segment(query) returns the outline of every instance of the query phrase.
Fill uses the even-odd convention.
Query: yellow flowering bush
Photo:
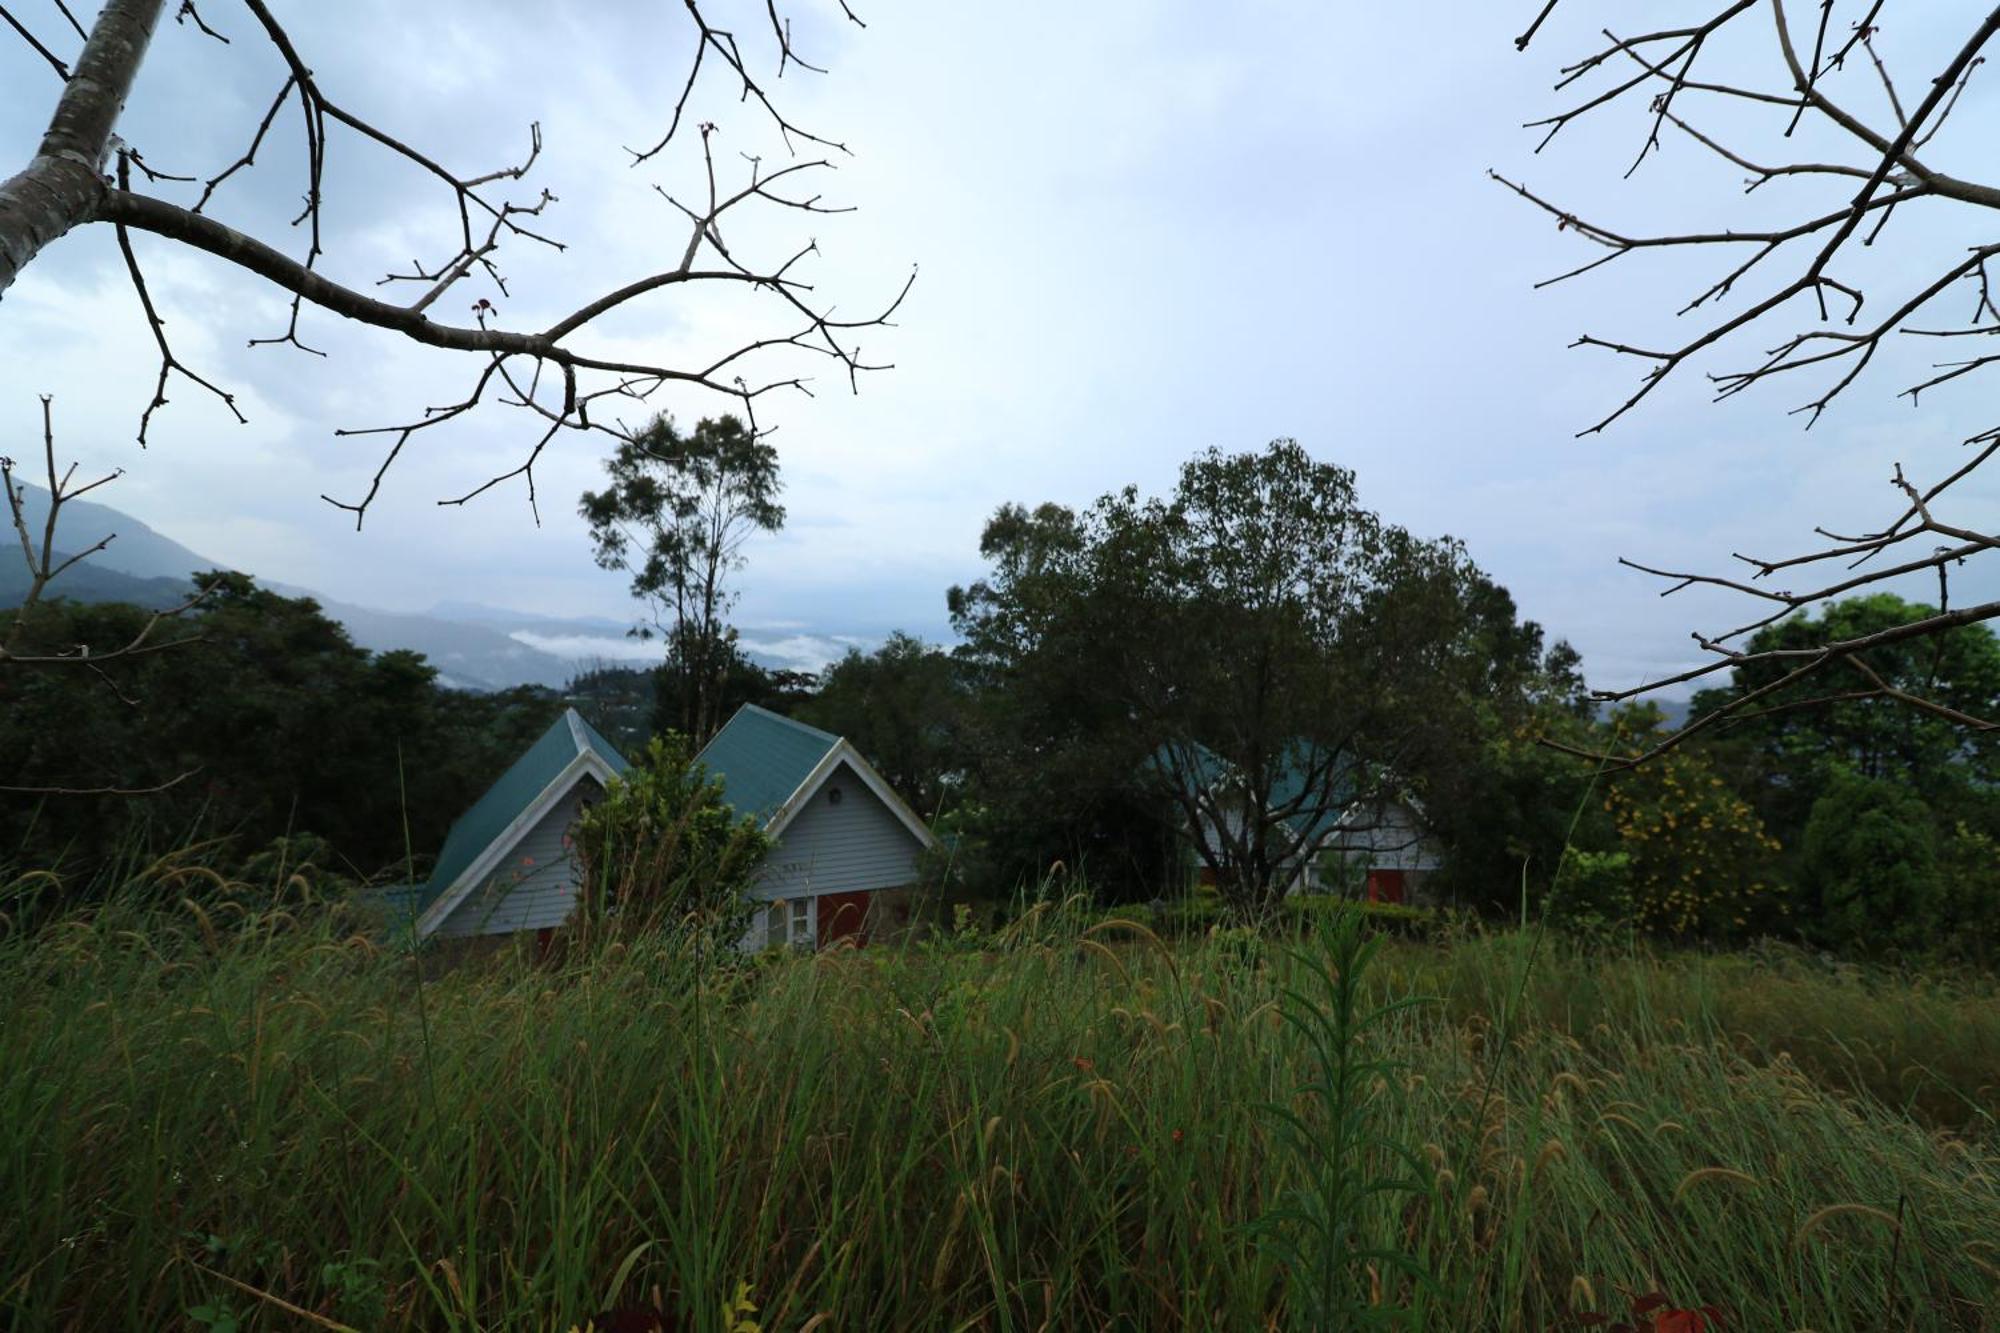
[[[1629,855],[1631,908],[1634,924],[1647,932],[1684,938],[1733,939],[1777,926],[1786,914],[1782,890],[1772,868],[1779,845],[1747,802],[1734,792],[1699,752],[1681,746],[1618,775],[1608,783],[1602,809],[1610,816],[1619,849]],[[1627,746],[1642,746],[1659,734],[1660,717],[1656,709],[1631,709],[1613,720]]]

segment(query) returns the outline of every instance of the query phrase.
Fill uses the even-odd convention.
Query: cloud
[[[855,149],[819,188],[857,215],[751,220],[728,233],[745,254],[819,242],[801,270],[843,313],[869,309],[922,267],[896,328],[867,332],[863,350],[897,367],[851,388],[820,362],[811,389],[760,405],[786,468],[789,527],[748,547],[739,613],[772,657],[813,666],[897,626],[943,636],[943,589],[979,575],[979,527],[1002,501],[1081,503],[1126,483],[1164,491],[1181,461],[1207,445],[1247,449],[1284,434],[1359,472],[1363,501],[1418,532],[1455,534],[1551,633],[1575,640],[1594,679],[1618,685],[1693,659],[1688,630],[1729,624],[1737,605],[1659,591],[1616,557],[1717,570],[1738,550],[1790,552],[1823,521],[1877,522],[1894,499],[1880,483],[1896,460],[1939,476],[1983,419],[1977,390],[1928,396],[1921,416],[1891,396],[1932,348],[1893,347],[1811,436],[1785,416],[1803,385],[1712,405],[1700,365],[1602,437],[1574,438],[1637,387],[1637,362],[1566,346],[1581,329],[1639,339],[1683,336],[1672,312],[1704,281],[1699,266],[1633,261],[1539,293],[1530,284],[1580,262],[1578,242],[1483,177],[1495,165],[1629,227],[1739,219],[1732,171],[1681,139],[1622,182],[1645,117],[1581,122],[1538,157],[1518,124],[1551,108],[1544,74],[1591,30],[1552,28],[1519,57],[1511,6],[1472,6],[1438,24],[1408,6],[1257,0],[1221,24],[1190,0],[1033,1],[1020,6],[886,5],[863,29],[815,20],[800,33],[832,74],[788,73],[787,104]],[[262,282],[139,237],[177,351],[240,395],[248,427],[182,383],[143,454],[131,439],[157,364],[107,233],[86,227],[48,250],[0,306],[0,433],[15,441],[37,430],[35,391],[56,391],[64,450],[131,471],[109,500],[212,558],[352,602],[413,611],[448,598],[554,614],[630,615],[622,577],[595,568],[574,498],[599,480],[604,440],[559,437],[536,464],[536,515],[518,478],[461,507],[439,504],[520,463],[538,432],[524,415],[494,408],[415,437],[391,470],[364,532],[321,498],[365,493],[390,439],[334,432],[406,422],[466,392],[475,363],[309,311],[301,332],[327,359],[243,343],[283,328],[286,301]],[[700,188],[693,144],[635,169],[623,149],[662,132],[688,51],[686,24],[661,6],[450,9],[358,0],[293,16],[305,57],[340,102],[463,171],[510,166],[539,119],[546,148],[522,195],[553,191],[546,226],[568,249],[509,244],[507,294],[481,279],[443,301],[438,317],[461,320],[475,295],[496,300],[503,327],[531,327],[678,257],[683,221],[655,191]],[[246,23],[228,48],[164,24],[120,130],[164,169],[208,173],[236,157],[284,74]],[[327,271],[359,286],[448,249],[456,224],[450,194],[336,126],[327,150]],[[673,290],[637,302],[588,340],[618,355],[695,359],[774,328],[758,302]],[[298,252],[295,213],[305,177],[294,116],[281,116],[257,162],[217,196],[218,215]],[[1,42],[1,131],[20,162],[41,133],[55,81]],[[718,83],[691,112],[717,121],[724,168],[783,154],[766,124]],[[1959,243],[1951,224],[1912,215],[1856,263],[1894,273],[1917,244]],[[722,407],[711,395],[674,391],[630,410],[692,418]],[[1897,33],[1912,45],[1937,38],[1935,15]],[[1790,208],[1775,186],[1747,206]],[[1974,85],[1966,123],[1991,109]]]
[[[529,647],[572,661],[626,663],[655,663],[660,659],[661,651],[659,644],[628,637],[572,634],[554,635],[519,630],[509,633],[510,638]]]

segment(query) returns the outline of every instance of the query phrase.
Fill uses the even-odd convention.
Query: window
[[[764,916],[764,944],[765,948],[791,947],[811,947],[813,941],[811,900],[807,898],[774,901],[766,908]]]

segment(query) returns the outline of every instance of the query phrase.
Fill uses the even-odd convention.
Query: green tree
[[[1752,807],[1697,749],[1681,746],[1607,778],[1602,806],[1610,819],[1616,848],[1629,856],[1632,923],[1644,932],[1680,939],[1729,940],[1788,925],[1790,909],[1773,865],[1780,848]],[[1644,704],[1622,708],[1611,718],[1615,749],[1647,750],[1666,735],[1664,714],[1656,705]]]
[[[913,636],[898,631],[871,654],[853,648],[821,674],[816,695],[795,710],[799,719],[848,738],[923,817],[934,817],[944,805],[948,786],[964,767],[960,746],[968,695],[960,668],[950,654]]]
[[[1583,749],[1603,742],[1588,724],[1570,714],[1532,709],[1523,717],[1490,698],[1476,702],[1472,744],[1462,762],[1430,775],[1426,808],[1431,826],[1445,852],[1443,869],[1430,887],[1442,897],[1489,914],[1508,915],[1519,912],[1523,892],[1536,902],[1554,883],[1568,848],[1610,853],[1616,842],[1600,800],[1592,800],[1593,768],[1543,742],[1553,738]]]
[[[721,782],[693,761],[693,751],[684,737],[653,737],[641,758],[625,775],[610,782],[602,798],[586,807],[572,834],[584,871],[586,919],[614,920],[625,930],[662,925],[694,925],[720,944],[739,938],[752,910],[748,892],[772,845],[755,818],[737,814],[724,801]]]
[[[1058,864],[1083,877],[1107,900],[1145,900],[1158,896],[1180,877],[1180,850],[1167,825],[1171,814],[1141,779],[1145,750],[1126,733],[1130,723],[1113,692],[1099,687],[1118,666],[1117,633],[1108,602],[1090,596],[1081,520],[1074,510],[1051,503],[1036,508],[1004,504],[983,529],[980,550],[990,567],[987,577],[948,592],[948,607],[961,643],[955,651],[969,694],[959,745],[969,784],[966,803],[948,821],[954,835],[953,865],[973,889],[1002,893]]]
[[[1839,771],[1815,802],[1805,827],[1801,867],[1802,927],[1813,941],[1837,949],[1872,952],[1889,945],[1918,949],[1939,938],[1943,904],[1937,868],[1937,840],[1931,811],[1917,794],[1897,781]]]
[[[720,653],[723,667],[716,675],[712,701],[716,725],[726,722],[743,704],[753,704],[790,716],[813,697],[817,682],[813,674],[786,668],[767,668],[744,653],[732,632]],[[664,736],[671,732],[686,735],[687,705],[693,689],[681,664],[671,657],[652,672],[651,735]]]
[[[320,867],[361,876],[404,862],[407,843],[420,858],[436,851],[451,821],[551,723],[563,702],[539,687],[482,696],[438,688],[435,670],[415,653],[362,651],[311,600],[280,597],[240,574],[198,575],[206,599],[175,633],[192,637],[170,652],[143,653],[107,661],[100,671],[25,669],[0,673],[0,754],[7,755],[12,785],[74,789],[163,787],[142,797],[43,798],[0,795],[0,844],[25,860],[86,871],[133,839],[163,841],[226,835],[253,849],[284,835],[318,834],[330,845]],[[41,641],[68,645],[126,643],[151,613],[131,606],[55,601],[37,604],[31,631]]]
[[[1884,690],[1916,694],[1976,718],[2000,714],[2000,639],[1979,623],[1873,649],[1835,662],[1815,677],[1760,698],[1741,709],[1718,743],[1719,761],[1750,783],[1766,820],[1784,836],[1797,837],[1818,797],[1839,772],[1898,783],[1937,808],[1956,810],[2000,782],[2000,738],[1905,704]],[[1779,681],[1802,656],[1832,643],[1860,638],[1930,618],[1936,609],[1881,592],[1825,604],[1818,614],[1795,615],[1752,636],[1745,650],[1753,655],[1734,670],[1728,687],[1699,693],[1693,705],[1696,716],[1715,712]]]
[[[1954,955],[1987,968],[2000,964],[2000,837],[1959,820],[1939,849],[1938,866],[1940,905],[1939,938]]]
[[[682,433],[664,413],[634,437],[621,443],[605,464],[611,484],[581,497],[578,510],[590,525],[598,565],[630,574],[630,591],[648,607],[651,624],[634,631],[645,638],[657,632],[666,639],[667,661],[659,681],[676,729],[701,743],[725,721],[723,706],[732,670],[742,661],[727,618],[736,598],[727,581],[744,564],[743,545],[752,534],[779,530],[784,520],[777,452],[733,416],[701,420],[692,432]]]
[[[1473,661],[1486,667],[1466,688],[1465,741],[1423,773],[1429,826],[1446,853],[1442,874],[1431,882],[1431,891],[1467,907],[1502,914],[1518,912],[1524,890],[1535,896],[1547,890],[1570,847],[1608,848],[1612,843],[1603,817],[1588,800],[1592,771],[1544,742],[1558,740],[1578,749],[1593,749],[1592,706],[1575,649],[1563,639],[1546,646],[1540,625],[1520,618],[1508,590],[1479,575],[1471,588]]]
[[[1498,598],[1455,540],[1422,541],[1359,506],[1349,470],[1317,462],[1295,441],[1279,440],[1257,454],[1203,453],[1184,466],[1171,496],[1147,499],[1131,488],[1104,497],[1088,510],[1003,508],[989,525],[981,547],[995,567],[989,579],[952,593],[951,609],[968,657],[992,684],[1011,723],[1015,768],[1063,769],[1065,790],[1081,783],[1151,801],[1194,839],[1197,853],[1239,909],[1262,908],[1339,813],[1448,764],[1470,734],[1469,702],[1489,688],[1496,669],[1496,627],[1525,646],[1510,613],[1497,625]]]

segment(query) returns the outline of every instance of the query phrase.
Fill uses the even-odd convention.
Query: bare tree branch
[[[213,257],[272,283],[290,298],[283,332],[247,341],[325,355],[303,339],[313,311],[329,313],[433,347],[474,354],[480,370],[466,398],[402,426],[341,430],[342,435],[388,434],[393,440],[364,497],[332,503],[362,519],[414,431],[460,419],[489,401],[525,409],[542,419],[524,460],[448,503],[462,503],[509,478],[526,479],[533,513],[533,465],[558,430],[625,432],[591,415],[590,406],[606,396],[641,401],[668,386],[724,395],[755,423],[755,400],[777,389],[813,393],[811,380],[790,364],[798,354],[830,359],[854,389],[862,371],[888,369],[890,362],[864,357],[856,341],[862,330],[888,324],[910,288],[908,280],[877,312],[844,318],[803,273],[819,246],[812,240],[764,261],[725,243],[724,220],[753,206],[817,215],[849,211],[798,185],[833,165],[830,157],[791,161],[771,170],[749,153],[747,182],[730,192],[719,188],[712,122],[699,127],[707,196],[700,204],[671,200],[690,225],[676,262],[583,300],[572,313],[536,331],[505,328],[487,295],[469,301],[470,322],[439,319],[445,297],[478,278],[504,299],[511,293],[502,253],[511,242],[565,250],[541,221],[557,200],[548,189],[508,197],[538,165],[544,150],[540,123],[529,123],[526,153],[496,169],[462,172],[334,95],[267,0],[242,0],[268,55],[282,67],[283,80],[234,159],[200,180],[155,171],[111,133],[166,0],[109,0],[91,26],[35,160],[0,187],[0,293],[51,239],[77,224],[111,223],[160,358],[160,375],[138,425],[142,444],[174,374],[214,393],[235,413],[235,398],[177,358],[130,236],[140,231]],[[456,223],[435,253],[374,279],[373,287],[405,290],[410,299],[394,303],[327,271],[326,162],[336,140],[407,163],[451,199]],[[709,20],[699,0],[682,0],[692,39],[688,71],[659,140],[633,155],[635,164],[651,161],[677,140],[705,64],[713,64],[742,103],[750,104],[789,150],[808,144],[844,156],[845,145],[800,126],[772,98],[757,51],[771,49],[778,79],[792,67],[823,71],[798,50],[782,0],[765,0],[760,29],[738,34]],[[593,352],[586,343],[594,324],[637,303],[696,288],[748,290],[770,299],[780,327],[679,365]],[[304,238],[295,250],[211,215],[224,185],[254,170],[288,103],[297,105],[306,177],[294,225]],[[181,0],[175,20],[229,45],[192,2]],[[562,376],[561,404],[535,395],[546,367]],[[114,151],[119,163],[114,182],[104,172]],[[133,168],[145,175],[148,189],[134,189]],[[862,21],[842,2],[839,11],[853,24]],[[513,396],[487,393],[497,381]]]
[[[152,637],[162,624],[182,616],[205,600],[200,592],[178,605],[154,612],[131,639],[106,651],[93,652],[90,646],[80,644],[56,651],[24,651],[37,608],[52,583],[75,564],[108,548],[117,534],[110,534],[80,551],[65,555],[55,544],[62,507],[117,479],[123,471],[112,472],[80,485],[73,484],[77,465],[58,470],[54,447],[51,395],[41,396],[44,467],[49,501],[38,535],[31,531],[24,484],[15,480],[16,460],[0,455],[0,484],[28,575],[28,586],[0,641],[0,665],[53,665],[81,664],[103,676],[103,663],[179,646],[192,638],[158,642]]]
[[[1533,125],[1546,131],[1540,146],[1573,121],[1643,93],[1650,127],[1637,160],[1658,149],[1660,126],[1671,124],[1708,151],[1747,173],[1746,194],[1780,177],[1841,192],[1798,207],[1787,224],[1640,234],[1590,221],[1495,171],[1494,179],[1603,253],[1548,282],[1571,279],[1638,252],[1713,249],[1728,255],[1716,278],[1680,309],[1682,315],[1735,302],[1675,345],[1655,348],[1586,333],[1574,343],[1648,362],[1637,389],[1582,435],[1603,431],[1691,361],[1739,342],[1752,323],[1791,316],[1802,323],[1741,367],[1708,374],[1718,399],[1781,376],[1826,377],[1794,411],[1811,425],[1854,384],[1892,335],[1942,337],[2000,332],[1987,269],[2000,244],[1960,250],[1884,301],[1848,274],[1854,241],[1873,246],[1903,204],[2000,210],[2000,186],[1950,174],[1920,156],[1936,138],[2000,30],[2000,6],[1968,19],[1965,39],[1924,78],[1922,96],[1908,105],[1878,39],[1888,0],[1819,0],[1809,48],[1795,41],[1791,10],[1800,0],[1688,0],[1695,17],[1630,39],[1603,33],[1605,44],[1561,70],[1560,88],[1622,64],[1607,86]],[[1759,601],[1763,613],[1726,632],[1691,636],[1708,661],[1643,687],[1598,693],[1604,700],[1623,700],[1764,661],[1787,667],[1775,682],[1734,696],[1726,706],[1666,738],[1644,755],[1610,757],[1633,763],[1734,719],[1800,706],[1796,687],[1824,670],[1849,669],[1864,677],[1866,690],[1826,693],[1821,699],[1885,698],[1978,731],[1993,724],[1886,682],[1862,655],[1889,642],[1929,637],[2000,615],[2000,601],[1950,608],[1948,572],[2000,545],[2000,532],[1944,519],[1932,506],[2000,449],[2000,428],[1968,439],[1974,455],[1921,491],[1897,465],[1891,480],[1903,504],[1881,530],[1847,537],[1819,528],[1826,546],[1783,558],[1734,557],[1752,571],[1748,578],[1669,569],[1629,559],[1620,563],[1667,581],[1663,596],[1697,585],[1725,590]],[[1939,604],[1890,632],[1807,650],[1757,650],[1746,638],[1820,602],[1894,579],[1936,578]],[[1783,94],[1702,73],[1703,58],[1726,28],[1790,87]],[[1791,114],[1767,154],[1731,141],[1755,123],[1741,117],[1728,134],[1701,123],[1715,107],[1733,105],[1785,105]],[[1912,401],[2000,362],[1998,354],[1938,363],[1933,374],[1901,390]],[[1977,294],[1967,328],[1916,327],[1915,320],[1965,283]],[[1807,124],[1848,150],[1836,156],[1802,158],[1791,149],[1792,132]],[[1774,574],[1828,563],[1845,565],[1843,573],[1797,590],[1770,586]],[[1859,78],[1887,121],[1873,124],[1847,89]],[[1797,267],[1745,295],[1738,292],[1789,256]],[[1558,6],[1543,4],[1518,44],[1524,48]],[[1769,14],[1768,34],[1737,21],[1755,10]],[[1863,325],[1863,308],[1883,312]]]

